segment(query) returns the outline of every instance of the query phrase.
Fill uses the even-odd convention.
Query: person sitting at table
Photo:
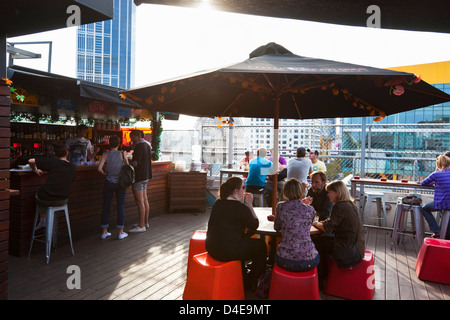
[[[450,210],[450,157],[443,155],[439,155],[436,160],[436,164],[437,170],[429,175],[426,179],[421,182],[421,186],[435,186],[434,201],[426,204],[423,208],[423,215],[429,226],[430,230],[434,233],[433,237],[438,238],[440,237],[440,228],[431,212],[439,210]],[[447,230],[446,239],[450,239],[450,221]]]
[[[312,164],[310,160],[306,158],[306,148],[302,147],[297,148],[296,157],[289,160],[287,167],[287,179],[294,178],[298,179],[301,183],[308,184],[307,178],[312,172]]]
[[[274,229],[281,232],[281,241],[278,246],[275,256],[275,263],[282,268],[292,272],[305,272],[313,269],[319,264],[320,256],[311,239],[310,233],[310,229],[314,216],[314,208],[301,202],[305,192],[304,187],[297,179],[293,178],[286,181],[283,191],[283,195],[286,200],[278,203],[275,216],[274,225]]]
[[[254,158],[254,154],[249,150],[247,150],[245,151],[245,155],[240,161],[240,169],[247,171],[249,170],[249,162]]]
[[[246,181],[246,191],[252,193],[261,193],[260,190],[263,189],[264,196],[269,206],[271,206],[272,200],[272,187],[266,185],[266,180],[268,174],[272,173],[273,169],[273,165],[271,161],[265,159],[267,152],[265,148],[259,148],[257,152],[257,157],[251,160],[249,164],[249,170],[248,177]]]
[[[69,153],[67,147],[60,143],[53,143],[52,147],[56,157],[42,157],[30,158],[28,161],[30,167],[37,175],[41,176],[44,170],[48,172],[47,178],[44,184],[40,187],[36,193],[35,198],[37,204],[45,207],[54,206],[61,206],[67,203],[69,195],[71,191],[72,184],[76,176],[76,166],[68,161],[67,157]],[[45,227],[46,221],[46,217],[45,213],[40,213],[40,220],[35,230]]]
[[[205,246],[209,255],[215,259],[223,262],[237,260],[241,260],[245,287],[252,290],[256,288],[258,278],[265,272],[266,264],[266,255],[267,251],[265,242],[259,239],[249,238],[246,233],[247,230],[256,230],[259,225],[259,221],[252,206],[253,196],[244,192],[245,186],[241,177],[229,177],[227,181],[220,186],[219,194],[219,198],[214,204],[212,208],[208,224]],[[244,261],[252,261],[252,269],[248,275],[244,263]],[[240,202],[244,197],[244,203]]]
[[[334,237],[314,237],[313,241],[321,257],[321,260],[318,267],[319,281],[319,287],[323,287],[323,285],[328,273],[328,258],[340,258],[338,249],[351,247],[356,244],[361,258],[364,257],[365,247],[363,224],[357,208],[352,201],[348,190],[344,182],[337,180],[330,183],[325,187],[330,201],[335,203],[329,216],[325,221],[313,222],[313,226],[323,232],[334,233]]]
[[[311,198],[311,205],[314,207],[316,216],[318,216],[319,221],[323,221],[328,218],[333,207],[333,203],[329,200],[328,196],[328,192],[326,191],[327,177],[325,173],[321,171],[317,171],[311,174],[311,187],[308,191],[307,198]]]

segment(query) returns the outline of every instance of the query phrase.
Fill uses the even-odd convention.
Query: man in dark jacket
[[[311,187],[308,191],[307,196],[312,198],[312,205],[316,211],[316,215],[319,217],[319,221],[323,221],[328,218],[332,209],[333,205],[330,201],[328,197],[328,193],[325,188],[327,182],[327,178],[325,173],[321,171],[315,171],[311,176]]]
[[[135,182],[132,187],[133,192],[138,209],[139,219],[139,223],[128,232],[145,232],[148,227],[149,209],[149,204],[147,194],[147,181],[152,178],[151,155],[151,145],[143,137],[142,131],[138,130],[133,130],[130,134],[131,141],[133,142],[133,154],[131,163],[135,169]]]

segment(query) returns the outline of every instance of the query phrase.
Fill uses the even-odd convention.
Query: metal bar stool
[[[36,199],[36,208],[34,220],[32,233],[30,246],[28,254],[28,258],[30,258],[31,253],[34,240],[45,243],[46,249],[46,264],[48,264],[50,259],[50,254],[52,243],[53,241],[53,248],[56,249],[57,235],[58,224],[57,221],[57,215],[54,214],[60,211],[64,211],[67,225],[69,238],[72,254],[74,255],[71,233],[70,223],[67,203],[68,199],[60,203],[62,205],[54,206],[47,206],[42,204],[38,202],[38,199]],[[36,227],[38,222],[39,213],[45,211],[46,213],[45,240],[38,239],[38,238],[44,236],[42,235],[35,236],[36,231]]]
[[[441,224],[440,237],[441,239],[445,239],[446,238],[447,230],[450,218],[450,210],[443,210],[443,212],[441,218]]]
[[[399,243],[400,239],[400,236],[414,236],[419,248],[422,244],[424,237],[424,220],[421,206],[404,204],[401,201],[401,197],[397,204],[397,208],[395,213],[394,224],[390,249],[392,250],[395,242]],[[407,213],[411,213],[412,226],[412,230],[407,230],[406,227]]]
[[[387,218],[386,211],[385,198],[384,193],[376,192],[365,192],[364,195],[363,210],[363,214],[362,221],[369,219],[374,219],[378,220],[380,227],[381,225],[381,220],[385,221],[384,222],[384,226],[387,226]],[[375,200],[377,204],[377,217],[371,217],[370,215],[372,203],[373,200]]]

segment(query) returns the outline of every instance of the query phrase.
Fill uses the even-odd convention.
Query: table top
[[[248,174],[248,171],[240,169],[222,169],[219,171],[223,174],[235,173],[236,174],[242,173],[243,174]]]
[[[369,178],[356,179],[352,178],[354,179],[351,179],[351,183],[362,184],[386,185],[395,186],[416,187],[425,188],[429,188],[433,189],[435,187],[431,186],[422,186],[419,182],[413,181],[403,182],[400,180],[390,180],[382,181],[379,179],[367,179]]]
[[[259,226],[255,233],[263,235],[274,236],[281,237],[281,233],[274,230],[274,222],[267,219],[267,215],[268,216],[272,214],[272,208],[268,207],[257,207],[255,208],[254,209],[256,214],[259,220]],[[322,233],[322,232],[313,226],[311,226],[310,233],[311,235],[318,234]]]

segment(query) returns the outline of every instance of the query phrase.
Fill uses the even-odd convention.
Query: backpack
[[[118,185],[123,188],[126,188],[132,185],[135,181],[135,172],[133,166],[130,165],[126,163],[124,157],[123,153],[122,152],[122,156],[124,163],[119,174]]]

